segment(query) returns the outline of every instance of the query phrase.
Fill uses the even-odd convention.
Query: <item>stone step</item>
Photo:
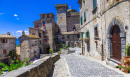
[[[107,61],[106,64],[114,68],[117,68],[118,66],[118,64],[112,61]]]

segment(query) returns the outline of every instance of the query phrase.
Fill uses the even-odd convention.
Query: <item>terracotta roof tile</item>
[[[0,35],[0,38],[16,38],[16,37],[9,35],[5,35],[7,34],[3,35]]]

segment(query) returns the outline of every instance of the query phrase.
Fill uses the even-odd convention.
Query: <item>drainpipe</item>
[[[103,60],[103,54],[104,56],[103,47],[103,41],[102,36],[103,38],[102,31],[102,25],[101,12],[101,0],[99,0],[99,9],[100,13],[99,11],[100,18],[100,22],[101,32],[101,45],[102,57],[102,62]]]

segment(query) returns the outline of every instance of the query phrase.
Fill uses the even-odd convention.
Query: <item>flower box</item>
[[[84,40],[82,39],[84,38],[79,38],[80,41]]]
[[[89,38],[85,38],[84,40],[87,44],[88,43],[90,39]]]

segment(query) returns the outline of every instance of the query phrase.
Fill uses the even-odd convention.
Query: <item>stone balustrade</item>
[[[49,75],[49,73],[50,75],[53,69],[53,65],[60,57],[60,55],[50,55],[52,56],[47,56],[41,59],[40,59],[36,62],[30,65],[22,67],[17,70],[14,70],[10,72],[8,72],[4,74],[0,75],[0,77],[48,77]]]

